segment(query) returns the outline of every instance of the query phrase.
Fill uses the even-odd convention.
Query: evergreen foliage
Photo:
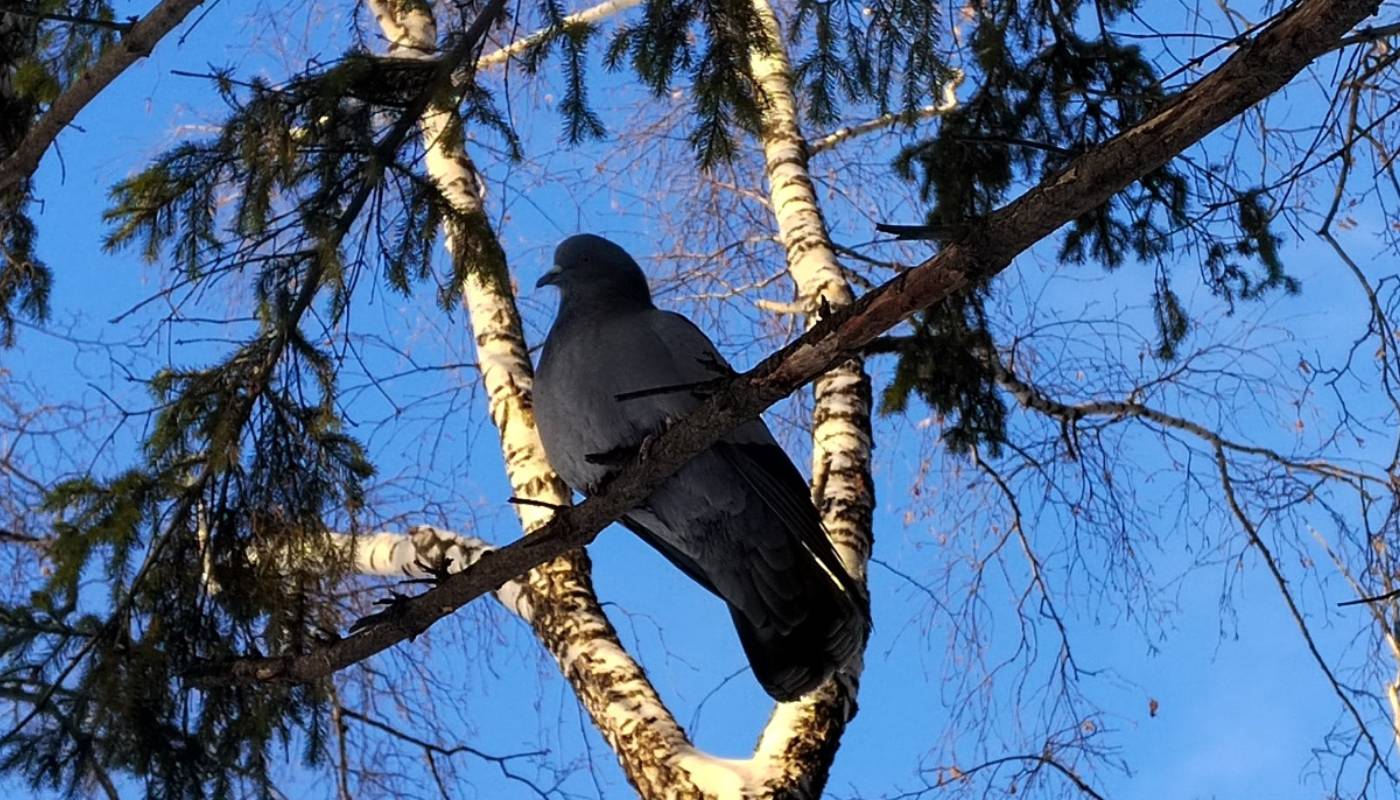
[[[1005,202],[1014,188],[1056,173],[1072,159],[1139,121],[1170,97],[1156,68],[1138,47],[1120,44],[1106,25],[1137,8],[1138,0],[1112,0],[1091,3],[1032,0],[996,0],[975,4],[969,49],[976,59],[969,81],[977,90],[941,120],[935,135],[906,147],[895,160],[896,171],[916,183],[929,204],[928,228],[952,239],[973,233],[978,220]],[[1207,286],[1227,301],[1260,298],[1272,290],[1297,291],[1297,282],[1285,273],[1270,226],[1271,215],[1264,192],[1236,190],[1223,220],[1213,220],[1189,190],[1189,164],[1180,158],[1143,177],[1103,205],[1077,218],[1062,235],[1058,257],[1066,265],[1097,264],[1113,271],[1131,260],[1152,265],[1186,243],[1206,253],[1201,269]],[[903,409],[913,394],[954,419],[944,431],[949,445],[961,448],[982,440],[994,447],[1005,437],[1005,413],[988,360],[969,357],[964,345],[993,345],[982,309],[991,287],[981,284],[959,301],[928,310],[919,318],[885,398],[885,409]],[[1158,268],[1150,294],[1157,326],[1157,357],[1171,360],[1191,325],[1167,275]],[[1243,263],[1250,257],[1260,263],[1262,274]]]
[[[515,140],[485,90],[469,76],[438,87],[436,61],[382,58],[356,51],[277,86],[261,79],[243,82],[226,69],[211,75],[230,112],[215,136],[180,143],[112,190],[107,248],[137,248],[146,260],[173,264],[192,287],[240,279],[252,287],[257,320],[247,339],[209,367],[166,370],[149,381],[158,409],[145,442],[144,461],[114,478],[80,477],[55,487],[46,504],[56,524],[51,576],[28,603],[0,607],[1,693],[32,703],[33,715],[6,732],[0,747],[0,767],[24,775],[33,785],[75,794],[109,770],[146,776],[148,793],[160,797],[274,796],[268,773],[272,748],[303,741],[311,764],[323,758],[327,686],[190,689],[183,678],[193,666],[253,652],[300,653],[341,623],[326,593],[341,572],[323,534],[330,515],[354,517],[373,469],[359,444],[346,434],[337,406],[337,363],[325,336],[307,336],[302,326],[312,304],[325,303],[318,317],[330,330],[341,322],[362,272],[377,267],[388,287],[405,295],[424,280],[436,280],[444,309],[455,305],[467,270],[484,268],[503,278],[504,260],[482,214],[459,215],[422,171],[414,124],[426,104],[463,109],[465,119]],[[443,223],[465,246],[450,275],[435,276],[432,264]]]
[[[108,248],[137,248],[147,261],[172,264],[193,287],[240,280],[253,288],[257,320],[247,337],[205,367],[165,370],[149,382],[158,408],[139,463],[115,477],[79,477],[55,487],[46,503],[57,524],[51,575],[27,603],[0,605],[0,695],[35,709],[0,741],[0,768],[72,796],[110,769],[145,776],[148,795],[164,797],[274,796],[268,773],[272,749],[299,738],[313,764],[324,755],[328,685],[189,689],[182,678],[195,665],[247,653],[294,654],[341,623],[326,595],[338,572],[323,537],[331,513],[355,514],[373,466],[337,411],[337,363],[325,337],[303,330],[308,309],[321,302],[327,332],[343,322],[353,293],[370,271],[402,295],[432,280],[444,310],[454,308],[469,270],[505,282],[505,257],[482,212],[460,214],[422,172],[422,148],[401,123],[423,98],[500,137],[517,154],[517,139],[489,92],[466,70],[451,87],[433,86],[436,60],[396,59],[355,50],[279,84],[222,70],[211,76],[229,110],[217,135],[180,143],[111,190]],[[1119,43],[1101,24],[1135,8],[1136,0],[984,0],[970,24],[973,95],[941,120],[934,136],[906,147],[894,165],[929,201],[928,224],[955,236],[967,233],[1020,184],[1050,174],[1170,99],[1161,75],[1139,49]],[[608,69],[630,68],[658,96],[685,82],[692,101],[689,143],[705,169],[736,157],[743,135],[758,132],[763,98],[748,57],[768,36],[750,0],[649,0],[635,18],[620,25],[603,52]],[[1151,263],[1187,239],[1201,248],[1207,285],[1231,302],[1299,288],[1281,264],[1266,192],[1240,190],[1219,225],[1197,215],[1183,164],[1172,162],[1076,220],[1061,239],[1060,261],[1118,269],[1130,259]],[[846,107],[909,111],[939,95],[951,73],[942,55],[940,5],[922,0],[799,0],[791,33],[804,113],[814,124],[835,121]],[[901,411],[916,396],[950,418],[944,437],[957,450],[1005,442],[1006,403],[985,355],[996,351],[984,307],[994,287],[983,284],[917,316],[883,401],[886,411]],[[47,104],[113,39],[112,30],[7,17],[0,31],[0,154],[13,147]],[[44,319],[51,280],[48,268],[35,259],[26,185],[0,198],[0,344],[10,344],[18,316]],[[594,27],[567,23],[559,0],[541,0],[538,14],[553,27],[523,60],[532,72],[557,55],[564,71],[563,138],[572,144],[604,135],[603,122],[589,105],[585,71]],[[1161,358],[1171,358],[1191,324],[1166,274],[1151,283]],[[33,7],[110,20],[111,8],[89,0],[42,0]],[[432,269],[443,225],[460,245],[449,275]]]
[[[0,162],[13,152],[44,108],[115,40],[115,31],[111,26],[80,24],[56,25],[40,24],[44,15],[60,13],[71,17],[109,23],[114,19],[111,5],[101,0],[35,0],[21,4],[23,11],[0,14]],[[13,346],[19,318],[43,323],[48,316],[52,271],[35,256],[35,228],[27,213],[30,180],[0,190],[0,349]]]

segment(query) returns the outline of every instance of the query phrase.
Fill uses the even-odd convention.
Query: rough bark
[[[158,42],[185,19],[204,0],[164,0],[131,26],[118,42],[106,49],[94,64],[56,98],[15,149],[0,164],[0,191],[28,178],[38,166],[43,155],[56,138],[76,117],[81,110],[129,67],[150,54]]]
[[[766,29],[766,42],[750,53],[750,65],[762,96],[760,137],[765,159],[765,175],[789,274],[796,288],[797,304],[811,326],[823,312],[849,307],[856,298],[842,271],[825,222],[808,165],[809,144],[801,132],[791,67],[782,30],[768,0],[754,0],[754,9]],[[824,525],[850,573],[863,583],[873,542],[874,489],[870,469],[873,444],[870,419],[871,385],[862,358],[856,355],[815,379],[812,446],[813,498],[822,512]],[[754,758],[767,778],[764,794],[776,797],[819,797],[847,722],[854,713],[859,669],[854,665],[851,673],[794,703],[777,705],[759,739]]]
[[[515,496],[558,506],[568,505],[571,494],[546,461],[535,424],[530,396],[533,373],[503,254],[486,217],[475,168],[466,151],[463,127],[455,108],[436,105],[421,117],[420,130],[426,152],[425,169],[460,217],[461,227],[446,229],[447,247],[454,257],[472,265],[463,286],[491,419],[499,431],[506,472]],[[666,789],[687,783],[676,755],[690,751],[689,742],[636,663],[626,652],[594,596],[586,553],[577,549],[531,570],[516,586],[514,608],[531,626],[560,666],[579,699],[617,755],[628,778],[645,797],[682,796]],[[424,2],[368,1],[390,44],[391,56],[430,58],[438,42],[432,11]],[[545,506],[516,504],[526,534],[543,527],[555,513]],[[463,227],[475,233],[467,238],[457,234]]]
[[[416,635],[470,600],[551,559],[587,543],[608,523],[644,499],[667,475],[736,426],[854,354],[903,319],[982,278],[998,274],[1022,251],[1157,167],[1286,84],[1316,57],[1336,47],[1339,39],[1377,9],[1380,0],[1301,0],[1241,47],[1218,68],[1138,124],[1077,159],[1010,204],[978,221],[967,238],[947,244],[937,255],[823,319],[806,334],[719,389],[700,408],[655,438],[645,454],[625,465],[603,493],[558,514],[534,535],[502,548],[429,592],[404,602],[397,613],[363,631],[300,656],[243,659],[209,665],[191,678],[200,683],[311,681]]]

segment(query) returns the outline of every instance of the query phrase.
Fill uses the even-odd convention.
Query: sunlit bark
[[[818,429],[814,451],[815,489],[840,551],[859,575],[870,546],[868,387],[855,353],[909,315],[1006,268],[1014,257],[1070,219],[1088,210],[1277,89],[1372,9],[1375,0],[1305,0],[1212,72],[1144,120],[1073,161],[1014,202],[987,216],[977,235],[946,244],[936,256],[852,303],[815,201],[785,64],[774,51],[756,54],[755,72],[775,87],[785,79],[789,98],[765,91],[770,106],[764,138],[774,209],[803,308],[831,318],[714,394],[699,409],[654,438],[644,465],[639,457],[622,468],[606,492],[556,518],[549,531],[510,547],[432,591],[405,602],[400,620],[293,658],[250,658],[219,665],[227,680],[301,680],[326,674],[420,632],[488,587],[501,585],[535,564],[590,540],[600,527],[643,500],[661,479],[728,430],[811,380],[836,381],[817,393]],[[752,760],[726,761],[695,752],[638,671],[634,672],[644,692],[630,686],[603,705],[591,691],[611,680],[617,665],[636,670],[621,648],[598,655],[598,647],[616,642],[569,625],[578,616],[565,606],[550,610],[557,619],[541,621],[546,606],[532,602],[532,625],[564,666],[581,699],[617,752],[629,777],[645,797],[695,797],[812,796],[819,791],[850,710],[855,688],[848,683],[832,684],[804,702],[779,706]],[[475,172],[461,147],[460,121],[452,111],[430,110],[423,121],[431,172],[467,221],[476,216],[486,232]],[[504,287],[504,261],[493,235],[450,244],[455,255],[483,266],[465,289]],[[473,318],[479,341],[520,327],[508,289],[494,288],[501,299],[493,308],[508,325],[484,326]],[[426,8],[396,6],[396,13],[422,15],[385,28],[388,33],[432,30]],[[504,371],[520,382],[509,396],[528,397],[528,363],[522,352],[506,348],[501,355],[523,363],[523,372]],[[508,466],[517,445],[492,393],[492,416],[502,428]],[[427,54],[431,38],[397,46]],[[528,401],[514,407],[528,415]]]
[[[517,586],[515,610],[528,621],[553,656],[602,734],[616,752],[629,779],[645,796],[691,797],[673,790],[688,783],[680,760],[692,750],[687,739],[638,666],[622,646],[593,593],[587,556],[580,551],[531,571]],[[433,107],[420,122],[428,174],[475,235],[465,242],[449,227],[446,244],[455,259],[468,259],[471,268],[462,288],[473,331],[491,418],[499,432],[506,473],[516,496],[559,506],[569,502],[569,492],[546,461],[534,420],[530,397],[533,373],[503,254],[485,216],[476,170],[464,147],[464,131],[454,108]],[[430,8],[425,3],[370,0],[369,5],[389,42],[392,56],[430,58],[437,44],[437,30]],[[543,525],[554,513],[544,506],[517,504],[522,525],[527,534]]]
[[[850,305],[855,299],[833,248],[808,166],[809,146],[800,129],[793,79],[783,33],[768,0],[754,0],[755,10],[767,30],[766,42],[750,54],[750,64],[763,97],[761,137],[770,199],[790,275],[809,328],[824,312]],[[822,512],[824,524],[849,571],[863,582],[872,544],[872,517],[875,499],[870,467],[873,444],[870,423],[871,386],[861,358],[851,358],[814,381],[812,468],[813,497]],[[815,797],[820,793],[849,717],[854,714],[858,667],[798,702],[778,705],[760,737],[755,755],[769,779],[765,787],[769,795]]]

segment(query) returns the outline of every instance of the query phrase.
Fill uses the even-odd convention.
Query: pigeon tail
[[[863,596],[853,596],[813,562],[807,562],[803,593],[790,602],[801,607],[796,613],[780,614],[786,617],[801,617],[801,622],[785,632],[766,626],[753,625],[737,607],[731,605],[730,610],[740,641],[757,680],[770,696],[779,702],[791,702],[812,691],[835,672],[850,666],[862,650],[869,631],[868,600]]]

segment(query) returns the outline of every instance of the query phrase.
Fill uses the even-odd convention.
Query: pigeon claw
[[[411,597],[390,589],[390,597],[376,599],[373,605],[382,606],[383,610],[367,615],[356,620],[350,627],[350,634],[353,635],[378,624],[394,618],[402,614],[406,603]]]
[[[637,449],[638,453],[638,460],[644,463],[650,459],[653,454],[656,444],[660,437],[659,433],[652,433],[645,436]]]
[[[435,587],[442,584],[452,573],[453,558],[447,556],[443,556],[430,563],[421,558],[415,559],[414,564],[424,575],[423,577],[405,579],[400,583],[407,584],[427,584]]]

